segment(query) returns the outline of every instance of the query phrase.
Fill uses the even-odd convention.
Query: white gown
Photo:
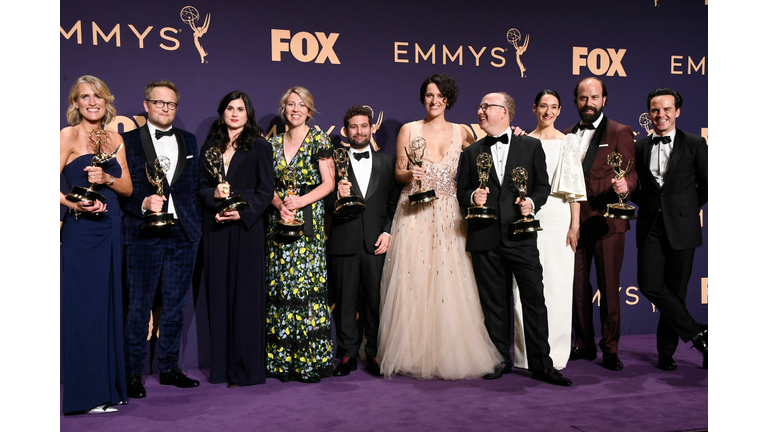
[[[417,190],[415,182],[406,185],[401,193],[392,226],[391,239],[382,276],[378,357],[382,374],[387,377],[403,374],[421,378],[440,378],[450,380],[478,377],[491,372],[496,364],[501,363],[501,356],[488,337],[469,254],[465,251],[467,228],[456,197],[456,173],[461,151],[461,133],[459,125],[454,124],[451,144],[445,157],[437,163],[425,162],[424,189],[434,189],[439,199],[426,204],[409,205],[408,195]],[[422,121],[411,123],[411,139],[421,134]]]
[[[567,233],[571,223],[570,201],[586,201],[586,190],[578,148],[578,142],[573,135],[568,135],[562,140],[541,140],[545,153],[549,181],[552,186],[552,191],[545,204],[536,215],[540,222],[543,231],[538,231],[537,244],[543,269],[544,296],[547,309],[549,335],[550,355],[555,368],[559,370],[565,368],[570,354],[572,318],[572,306],[574,263],[574,252],[566,243]],[[518,287],[516,281],[513,286],[514,308],[514,366],[520,368],[528,368],[524,338],[522,312]]]

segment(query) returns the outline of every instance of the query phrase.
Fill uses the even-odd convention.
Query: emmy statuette
[[[102,152],[102,146],[108,142],[108,133],[103,129],[95,129],[89,133],[89,138],[95,149],[95,154],[92,160],[91,166],[94,167],[105,163],[115,157],[122,147],[122,143],[111,153],[106,153]],[[70,193],[65,196],[68,201],[75,202],[94,202],[98,200],[103,203],[106,199],[104,196],[94,190],[94,184],[89,182],[89,187],[73,186]]]
[[[632,220],[636,218],[635,213],[635,207],[624,203],[628,197],[628,193],[623,194],[618,194],[619,199],[619,203],[614,203],[608,204],[604,216],[610,218],[626,220]],[[614,170],[616,179],[619,180],[625,177],[626,173],[630,171],[633,164],[633,159],[629,160],[625,169],[620,168],[624,159],[621,154],[617,152],[611,152],[607,158],[607,162]]]
[[[160,156],[154,161],[153,168],[155,168],[151,176],[145,163],[145,171],[149,182],[156,187],[156,196],[163,196],[163,182],[170,167],[171,163],[170,159],[165,156]],[[149,229],[155,229],[166,228],[175,225],[173,214],[160,211],[161,212],[147,212],[143,219],[142,228]]]
[[[295,217],[289,220],[279,219],[276,226],[277,235],[281,243],[291,243],[297,240],[304,235],[304,223],[303,219]],[[286,196],[293,196],[297,195],[298,186],[297,181],[298,174],[293,166],[287,166],[282,170],[281,179],[286,188]]]
[[[514,186],[518,191],[521,203],[526,199],[528,174],[528,171],[522,167],[516,167],[510,175]],[[530,215],[522,218],[514,222],[514,228],[513,235],[531,232],[541,231],[540,221]]]
[[[348,196],[340,198],[335,202],[335,208],[334,215],[343,218],[348,218],[362,213],[365,209],[365,204],[362,197],[352,194]],[[338,148],[334,152],[333,156],[338,172],[339,176],[343,180],[348,181],[349,157],[348,149]]]
[[[423,163],[423,157],[426,150],[426,141],[422,136],[417,136],[410,144],[411,151],[409,152],[407,148],[405,148],[406,154],[411,163],[416,166],[422,167]],[[422,180],[417,180],[418,190],[409,195],[409,202],[411,206],[430,202],[434,200],[438,199],[434,190],[424,190],[422,184]]]
[[[231,210],[235,210],[239,211],[249,206],[243,199],[241,195],[231,195],[229,187],[224,179],[223,158],[221,150],[216,147],[211,147],[205,152],[205,156],[207,163],[205,166],[206,170],[218,181],[218,184],[223,184],[222,191],[230,196],[220,201],[216,206],[216,211],[220,216]]]
[[[485,189],[489,178],[490,171],[492,167],[492,156],[488,153],[480,153],[477,158],[477,167],[480,184],[478,189]],[[496,219],[493,208],[482,205],[476,205],[467,209],[467,215],[464,219]]]

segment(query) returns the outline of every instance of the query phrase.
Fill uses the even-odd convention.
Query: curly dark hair
[[[232,91],[225,96],[221,101],[217,110],[219,116],[213,123],[206,139],[212,141],[213,145],[219,148],[222,152],[226,150],[227,143],[229,142],[229,136],[227,126],[224,121],[223,115],[230,102],[238,99],[242,99],[246,108],[247,120],[243,129],[232,144],[239,150],[249,151],[257,137],[263,136],[262,129],[256,124],[254,110],[250,99],[247,94],[241,91]]]
[[[429,77],[422,83],[420,91],[420,102],[423,106],[427,87],[430,83],[434,83],[437,86],[441,93],[446,99],[446,109],[452,108],[457,101],[459,90],[451,76],[442,73],[438,73]]]
[[[349,120],[353,117],[358,115],[362,115],[367,117],[369,121],[369,126],[371,122],[373,114],[371,109],[367,107],[363,106],[354,106],[349,108],[346,113],[344,117],[344,127],[347,128],[349,127]]]

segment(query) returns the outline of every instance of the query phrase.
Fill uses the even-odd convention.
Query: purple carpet
[[[635,335],[621,337],[620,356],[626,368],[618,372],[608,371],[599,365],[600,358],[592,362],[582,360],[569,363],[563,374],[574,381],[573,387],[558,387],[531,379],[528,372],[518,370],[495,381],[479,379],[459,381],[421,380],[400,376],[387,380],[373,377],[361,368],[346,377],[324,379],[320,384],[284,383],[270,378],[265,385],[228,389],[225,384],[214,385],[207,383],[207,370],[188,370],[190,376],[201,381],[200,388],[184,389],[159,385],[157,374],[145,377],[147,398],[132,400],[115,414],[61,416],[61,431],[105,430],[116,431],[218,430],[337,430],[364,431],[432,429],[444,431],[493,430],[600,431],[634,430],[651,431],[681,431],[704,430],[708,428],[708,372],[700,368],[701,358],[697,351],[681,343],[675,357],[679,368],[671,373],[656,369],[655,335]]]

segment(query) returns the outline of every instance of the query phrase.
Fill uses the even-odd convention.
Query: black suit
[[[667,170],[661,188],[652,174],[649,164],[652,152],[659,151],[648,136],[636,143],[637,170],[639,177],[639,188],[631,198],[639,207],[637,223],[638,267],[638,279],[640,291],[658,308],[661,314],[657,332],[657,348],[660,355],[671,356],[675,351],[680,337],[687,342],[700,332],[699,325],[691,316],[686,307],[687,286],[691,275],[695,248],[702,244],[702,238],[699,210],[707,202],[708,190],[708,148],[704,138],[686,133],[678,129],[675,135],[672,152],[667,163]]]
[[[529,368],[533,373],[553,366],[549,353],[547,312],[543,296],[542,267],[540,263],[535,232],[513,236],[513,222],[523,217],[514,202],[519,195],[513,184],[510,174],[515,167],[524,167],[528,172],[527,196],[534,202],[536,212],[546,203],[550,192],[544,152],[540,140],[528,137],[511,137],[506,163],[504,182],[500,184],[495,166],[491,171],[487,185],[490,191],[486,205],[495,209],[496,220],[473,220],[469,223],[467,243],[467,251],[471,252],[473,266],[486,325],[490,338],[503,357],[506,364],[511,364],[509,349],[511,345],[510,326],[511,314],[510,299],[514,275],[519,285],[523,312],[524,328]],[[492,153],[484,138],[465,149],[462,158],[458,183],[458,197],[460,205],[465,208],[473,205],[472,194],[479,186],[479,176],[477,170],[477,157],[481,152]]]
[[[364,320],[364,332],[366,339],[366,357],[370,360],[377,356],[377,339],[379,323],[380,287],[383,266],[386,254],[375,255],[375,243],[382,233],[389,233],[396,207],[400,189],[394,179],[394,156],[371,151],[371,172],[366,194],[362,194],[350,160],[349,179],[352,185],[351,193],[364,198],[366,208],[362,214],[349,218],[333,217],[326,246],[329,257],[329,277],[336,304],[334,311],[337,333],[338,355],[342,357],[356,357],[360,346],[360,340],[356,317],[358,298],[358,292],[362,289],[364,310],[359,314]],[[327,208],[333,209],[337,193],[332,193],[327,198]],[[336,183],[340,180],[337,173]]]
[[[134,191],[131,196],[120,201],[124,212],[124,236],[127,284],[129,292],[128,315],[126,321],[126,371],[128,376],[142,373],[150,313],[158,286],[160,286],[162,298],[162,312],[160,318],[159,359],[161,373],[167,372],[178,364],[183,317],[183,312],[191,282],[198,244],[201,234],[201,211],[197,196],[198,180],[198,157],[196,139],[193,134],[173,127],[178,147],[178,157],[173,179],[164,179],[164,195],[173,199],[175,209],[176,225],[165,232],[158,233],[141,228],[144,213],[141,209],[143,200],[157,191],[156,187],[148,182],[145,170],[145,163],[152,175],[152,167],[157,156],[148,126],[140,128],[123,134],[127,159]],[[168,202],[164,202],[163,211],[168,211]]]

